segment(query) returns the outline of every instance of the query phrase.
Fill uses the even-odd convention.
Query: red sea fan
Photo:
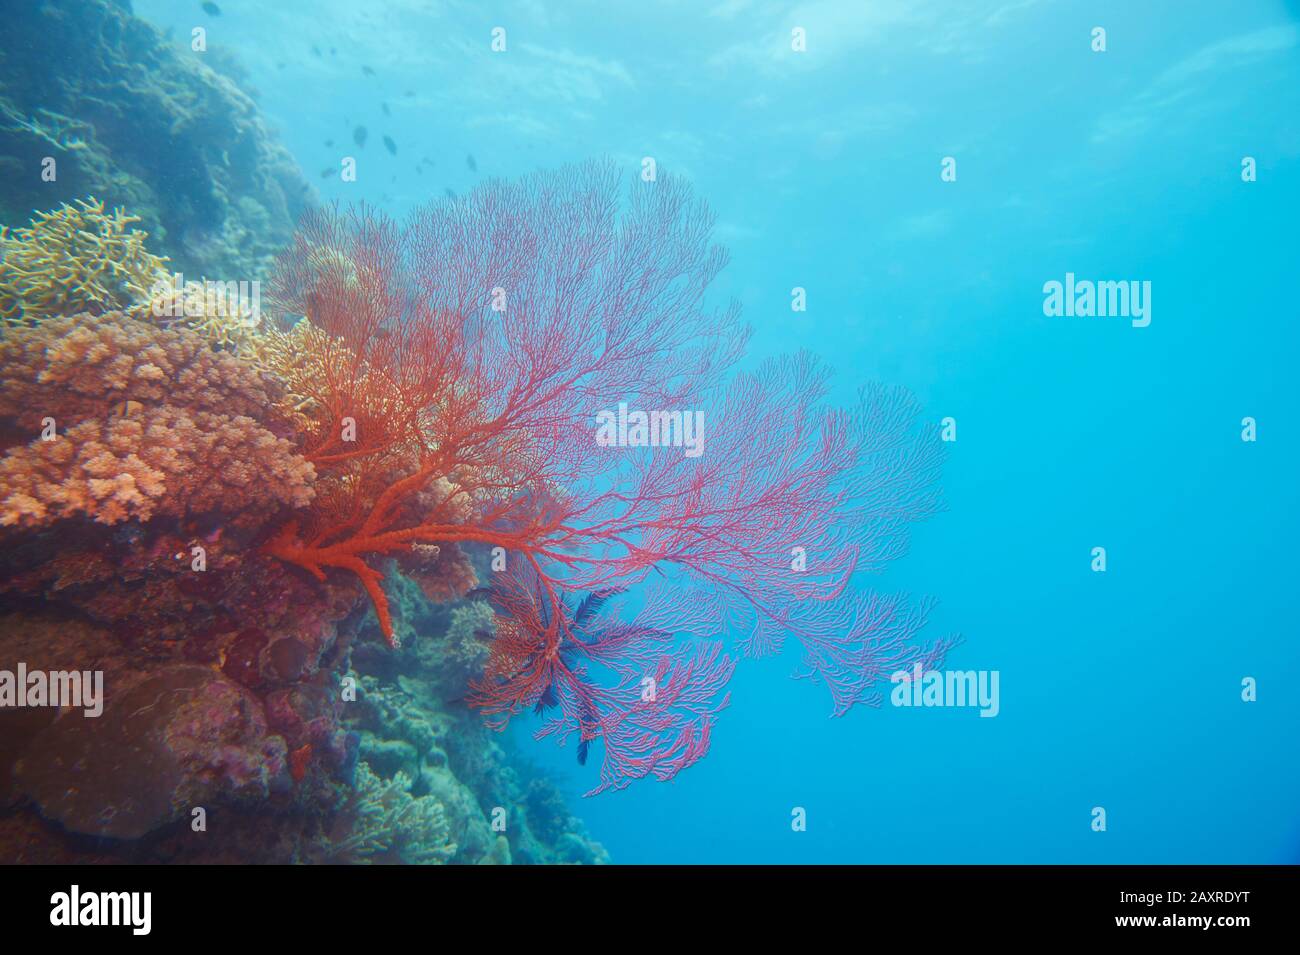
[[[316,503],[283,526],[264,549],[322,579],[330,567],[354,572],[372,597],[384,635],[393,636],[378,560],[430,545],[477,543],[500,549],[509,561],[490,588],[499,623],[491,660],[477,693],[477,703],[500,723],[529,708],[548,713],[542,735],[577,738],[580,759],[598,739],[603,750],[600,791],[649,775],[668,778],[703,755],[733,666],[716,639],[726,636],[747,654],[774,652],[791,635],[803,644],[806,673],[829,684],[837,714],[873,698],[874,687],[901,666],[939,660],[947,645],[919,647],[914,638],[925,615],[900,599],[861,595],[849,585],[855,571],[875,569],[903,552],[907,525],[934,512],[941,448],[934,430],[917,427],[917,407],[903,391],[868,387],[853,411],[825,404],[829,372],[808,354],[767,362],[754,372],[731,374],[747,338],[736,308],[708,309],[702,300],[726,255],[709,241],[712,217],[678,180],[636,181],[623,201],[616,168],[591,164],[482,187],[463,199],[433,203],[401,226],[364,208],[312,214],[281,263],[271,297],[324,333],[302,339],[323,353],[313,356],[303,454],[323,474]],[[663,584],[631,624],[591,605],[649,580]],[[656,414],[659,442],[628,436],[628,406]],[[619,426],[599,439],[598,420]]]

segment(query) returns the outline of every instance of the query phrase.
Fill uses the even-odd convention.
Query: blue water
[[[742,300],[758,357],[808,347],[836,366],[839,401],[873,378],[917,392],[933,421],[952,415],[959,427],[943,479],[948,510],[917,529],[909,556],[866,585],[939,597],[929,635],[963,634],[950,666],[1001,672],[1001,714],[985,720],[969,709],[860,709],[833,721],[825,689],[787,679],[798,655],[741,664],[709,757],[674,780],[581,801],[595,771],[548,744],[521,744],[560,780],[592,832],[620,862],[1300,862],[1300,769],[1294,743],[1300,715],[1295,542],[1300,538],[1296,211],[1300,210],[1300,5],[1279,0],[1104,2],[882,0],[808,3],[612,3],[222,2],[219,19],[170,0],[135,0],[136,12],[185,36],[198,23],[246,64],[267,115],[325,198],[368,199],[395,213],[481,180],[606,155],[636,171],[643,155],[688,178],[713,207],[733,259],[715,291]],[[1042,285],[1066,276],[1152,282],[1152,324],[1140,329],[1121,319],[1045,317]],[[343,150],[361,157],[357,184],[317,178]],[[362,123],[371,135],[365,151],[351,149],[351,128]],[[492,27],[507,28],[507,53],[489,51]],[[808,312],[790,311],[792,287],[808,289]],[[807,29],[807,53],[789,51],[793,26]],[[1258,442],[1240,440],[1242,417],[1258,419]],[[1240,700],[1242,678],[1258,680],[1258,702]],[[1089,569],[1094,546],[1107,548],[1107,572]],[[940,181],[942,157],[957,159],[957,181]],[[807,809],[807,832],[791,831],[792,807]],[[1242,157],[1256,158],[1258,181],[1242,182]],[[1094,26],[1107,29],[1107,52],[1090,50]],[[1089,828],[1095,806],[1107,810],[1106,832]]]

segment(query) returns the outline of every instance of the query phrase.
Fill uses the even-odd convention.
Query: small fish
[[[385,146],[392,156],[397,154],[397,148],[396,144],[390,136],[386,135],[382,137]]]
[[[475,173],[477,170],[477,164],[475,159],[471,154],[467,154],[466,163],[469,169]]]
[[[311,49],[313,54],[318,57],[322,57],[322,53],[319,47],[314,44]]]
[[[212,2],[202,2],[201,7],[209,16],[218,17],[221,15],[221,11],[217,4]]]
[[[144,406],[138,401],[129,399],[116,403],[111,408],[111,414],[122,417],[129,417],[140,412]]]
[[[364,148],[367,137],[367,129],[363,126],[357,126],[353,133],[354,142],[360,147]]]
[[[386,102],[381,102],[381,109],[385,115],[391,115],[391,110]]]
[[[376,76],[375,71],[367,65],[362,65],[361,69],[364,75],[371,76]]]
[[[324,143],[325,148],[332,148],[334,145],[334,141],[331,139],[327,139]]]
[[[449,187],[445,187],[445,192],[447,197],[452,199],[456,199],[456,194]]]
[[[321,171],[320,176],[323,179],[328,178],[333,175],[334,175],[335,171],[332,167],[325,169]]]

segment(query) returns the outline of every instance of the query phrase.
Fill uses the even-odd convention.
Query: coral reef
[[[0,415],[14,419],[21,427],[36,430],[46,416],[53,417],[61,427],[89,418],[106,416],[128,400],[141,405],[167,405],[230,415],[266,416],[279,389],[275,382],[226,352],[213,351],[208,338],[184,328],[169,329],[115,312],[103,316],[79,315],[47,320],[32,328],[10,329],[0,341]]]
[[[457,847],[449,838],[445,812],[442,803],[432,796],[414,796],[410,793],[411,779],[400,771],[388,780],[380,779],[362,762],[357,771],[354,794],[343,811],[352,817],[352,835],[336,847],[339,857],[366,863],[394,861],[406,864],[442,864],[454,857]]]
[[[250,303],[241,299],[239,285],[232,290],[229,283],[188,281],[179,284],[174,279],[152,288],[148,306],[143,316],[164,325],[185,327],[197,332],[216,349],[250,358],[265,368],[263,353],[268,345],[260,314]]]
[[[737,657],[774,652],[791,636],[802,646],[803,675],[828,686],[835,715],[879,702],[879,688],[895,670],[938,664],[950,642],[919,640],[927,605],[857,590],[850,579],[903,553],[909,524],[936,511],[941,447],[904,391],[869,386],[850,410],[827,405],[829,371],[806,353],[735,372],[747,336],[734,309],[706,309],[702,297],[726,256],[708,241],[712,217],[679,180],[633,181],[625,200],[613,165],[585,164],[435,202],[400,224],[365,207],[311,211],[278,261],[268,299],[284,323],[255,323],[203,296],[183,321],[146,295],[110,313],[44,317],[4,331],[0,400],[0,593],[15,629],[0,632],[0,661],[19,649],[42,666],[65,645],[35,646],[23,636],[28,619],[95,626],[112,679],[102,722],[73,717],[6,733],[8,802],[46,828],[47,842],[19,842],[26,857],[59,857],[58,831],[133,843],[123,854],[209,860],[247,847],[272,816],[280,833],[257,859],[475,863],[604,861],[605,855],[540,781],[521,782],[502,730],[520,714],[540,717],[536,736],[573,746],[590,795],[677,776],[708,753]],[[709,409],[708,453],[641,435],[601,442],[591,418],[632,398],[652,409]],[[179,830],[199,803],[232,822],[207,839],[183,841]]]
[[[158,514],[177,516],[226,512],[234,523],[257,522],[284,505],[303,506],[311,499],[313,467],[294,452],[292,442],[274,436],[249,417],[195,412],[165,406],[144,411],[135,417],[81,422],[54,441],[37,438],[24,447],[9,450],[0,461],[0,525],[36,526],[77,515],[86,515],[101,523],[114,524],[131,519],[148,520]]]
[[[0,223],[22,223],[32,211],[91,194],[132,210],[175,269],[190,275],[250,280],[259,278],[291,233],[294,221],[314,194],[287,151],[273,137],[228,60],[216,49],[200,51],[173,43],[150,24],[132,16],[128,4],[105,0],[45,0],[6,12],[4,31],[0,31],[0,72],[6,79],[0,91]],[[47,159],[57,163],[57,178],[47,182]]]
[[[350,725],[359,732],[361,761],[383,779],[398,781],[413,791],[436,796],[443,806],[449,831],[457,846],[453,861],[479,863],[607,863],[609,854],[588,835],[581,821],[571,815],[557,789],[538,773],[528,782],[522,781],[506,742],[463,704],[470,681],[481,672],[489,653],[494,614],[481,600],[463,600],[451,605],[428,600],[415,583],[395,575],[386,582],[394,602],[395,617],[408,634],[398,649],[387,649],[376,643],[358,644],[351,660],[362,691]]]

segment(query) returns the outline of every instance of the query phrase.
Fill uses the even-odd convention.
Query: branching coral
[[[136,311],[137,316],[167,326],[178,326],[191,329],[219,348],[259,362],[266,344],[259,312],[241,296],[239,287],[225,283],[209,281],[190,281],[182,284],[167,283],[153,289],[147,306]]]
[[[165,407],[147,410],[134,417],[84,421],[53,440],[35,439],[26,446],[10,449],[0,461],[0,525],[38,526],[82,514],[102,523],[113,524],[132,518],[147,520],[156,515],[180,516],[213,512],[229,514],[234,523],[256,522],[281,505],[301,507],[311,501],[314,467],[296,454],[292,442],[272,435],[251,418]]]
[[[353,819],[353,833],[336,847],[337,854],[362,862],[400,862],[408,864],[436,864],[448,862],[456,853],[457,846],[450,838],[444,809],[440,801],[432,796],[413,796],[410,791],[413,780],[400,770],[390,779],[380,779],[364,761],[357,768],[354,796],[349,811]]]
[[[167,259],[151,255],[145,248],[147,233],[125,227],[140,220],[117,209],[105,216],[102,203],[93,198],[46,213],[38,213],[31,226],[11,233],[0,229],[0,320],[9,325],[32,326],[48,319],[84,312],[94,315],[113,310],[169,328],[193,330],[217,350],[236,352],[265,371],[268,367],[264,352],[274,356],[277,352],[263,324],[248,282],[182,281],[165,270]]]
[[[47,213],[37,213],[30,226],[11,231],[0,229],[0,317],[8,324],[31,323],[48,317],[88,311],[101,312],[130,307],[149,298],[154,284],[166,276],[166,260],[150,254],[143,245],[148,233],[127,227],[140,220],[118,208],[106,214],[103,203],[92,198]]]
[[[305,319],[297,322],[286,331],[269,327],[256,336],[253,357],[259,366],[268,370],[285,387],[285,394],[280,401],[280,409],[293,419],[307,447],[325,456],[332,445],[331,436],[325,430],[327,426],[338,424],[324,409],[322,402],[332,392],[340,389],[339,383],[355,373],[358,381],[352,388],[362,389],[367,372],[344,342],[335,339]],[[370,390],[382,394],[384,386],[377,384]]]

